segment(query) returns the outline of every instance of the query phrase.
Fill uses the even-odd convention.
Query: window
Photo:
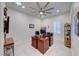
[[[61,32],[61,25],[60,21],[57,21],[53,23],[53,29],[55,34],[60,34]]]

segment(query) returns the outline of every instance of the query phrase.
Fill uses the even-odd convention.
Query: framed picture
[[[34,28],[34,24],[29,24],[29,28]]]

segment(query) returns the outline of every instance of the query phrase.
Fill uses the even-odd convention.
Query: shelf
[[[64,42],[66,47],[71,48],[71,25],[67,23],[66,23],[64,27],[64,37],[65,41]]]

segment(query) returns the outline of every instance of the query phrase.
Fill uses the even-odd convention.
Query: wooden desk
[[[38,47],[38,43],[39,37],[33,36],[32,39],[32,46],[37,49]]]
[[[38,37],[34,36],[32,38],[32,46],[37,49],[43,54],[48,50],[49,46],[51,46],[53,43],[53,37],[51,36],[44,37],[42,36]]]
[[[53,36],[49,37],[49,46],[52,46],[53,42],[53,37],[51,37]]]
[[[12,50],[12,55],[14,55],[14,42],[13,38],[5,38],[4,41],[4,54],[5,56],[9,56],[11,52],[9,51]]]
[[[42,53],[44,54],[48,49],[49,47],[49,41],[48,37],[46,38],[40,38],[38,41],[38,50]]]

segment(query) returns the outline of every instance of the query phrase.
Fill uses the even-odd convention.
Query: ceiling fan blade
[[[50,14],[53,12],[44,12]]]
[[[47,2],[45,6],[44,5],[44,9],[47,7],[50,2]]]
[[[36,2],[38,8],[41,9],[41,8],[38,2]]]
[[[47,9],[44,11],[48,11],[54,9],[54,7],[52,8]]]
[[[30,8],[36,11],[37,11],[37,9],[32,7],[28,7]]]

